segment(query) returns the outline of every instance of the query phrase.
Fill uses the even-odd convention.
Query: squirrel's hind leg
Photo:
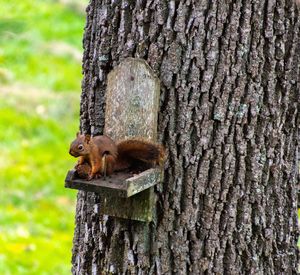
[[[101,161],[97,160],[93,160],[92,162],[91,160],[91,171],[89,175],[88,180],[90,180],[94,178],[95,178],[96,174],[101,171]]]
[[[108,176],[112,174],[114,172],[115,164],[115,158],[111,155],[107,154],[109,155],[106,155],[105,160],[106,164],[105,162],[105,167],[102,168],[105,168],[105,172],[103,171],[104,176]]]

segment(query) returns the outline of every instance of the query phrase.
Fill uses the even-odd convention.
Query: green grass
[[[63,185],[66,172],[75,162],[68,154],[68,145],[77,129],[78,97],[69,93],[65,95],[50,95],[45,91],[41,92],[42,97],[29,90],[23,89],[21,94],[5,86],[6,92],[0,92],[0,149],[1,153],[0,160],[1,172],[0,176],[1,188],[6,192],[1,192],[0,199],[1,203],[0,208],[1,213],[0,220],[0,274],[69,274],[70,266],[70,255],[74,218],[74,206],[75,192],[64,189]]]
[[[69,144],[78,129],[81,73],[81,43],[85,21],[84,16],[70,5],[64,5],[56,1],[39,1],[35,0],[13,1],[0,0],[1,11],[6,11],[1,14],[0,23],[0,169],[0,182],[1,186],[0,199],[0,274],[70,274],[70,266],[74,220],[76,191],[64,189],[64,180],[67,170],[73,166],[76,160],[68,155]]]
[[[79,66],[81,55],[82,36],[84,25],[84,18],[67,6],[58,3],[53,1],[39,1],[35,0],[17,1],[13,2],[9,1],[0,0],[1,10],[6,12],[0,20],[0,67],[4,68],[11,77],[13,79],[19,82],[28,83],[37,87],[45,88],[45,82],[48,88],[57,91],[78,90],[81,77],[81,66]]]

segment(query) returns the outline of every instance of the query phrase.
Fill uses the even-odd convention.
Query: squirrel
[[[110,175],[115,171],[120,171],[128,168],[149,167],[156,165],[162,166],[165,160],[166,155],[163,146],[141,138],[130,138],[116,143],[109,137],[105,135],[95,136],[85,135],[77,133],[75,140],[71,143],[69,153],[75,157],[80,157],[75,168],[79,174],[85,175],[88,174],[87,180],[99,177],[99,174],[105,175]]]

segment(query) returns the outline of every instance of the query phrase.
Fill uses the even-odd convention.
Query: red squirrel
[[[71,143],[69,153],[75,157],[79,157],[78,163],[75,167],[79,174],[84,174],[88,173],[87,179],[90,180],[99,176],[99,174],[106,175],[110,175],[115,171],[123,170],[141,164],[147,164],[151,166],[158,165],[162,166],[165,159],[165,149],[160,145],[144,139],[138,138],[132,138],[115,143],[110,137],[103,135],[91,137],[90,135],[85,135],[77,133],[76,139]]]

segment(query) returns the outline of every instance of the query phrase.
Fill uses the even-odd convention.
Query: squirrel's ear
[[[80,132],[77,132],[76,135],[77,138],[80,134]]]
[[[87,143],[91,142],[90,141],[91,136],[89,135],[85,135],[85,142]]]

